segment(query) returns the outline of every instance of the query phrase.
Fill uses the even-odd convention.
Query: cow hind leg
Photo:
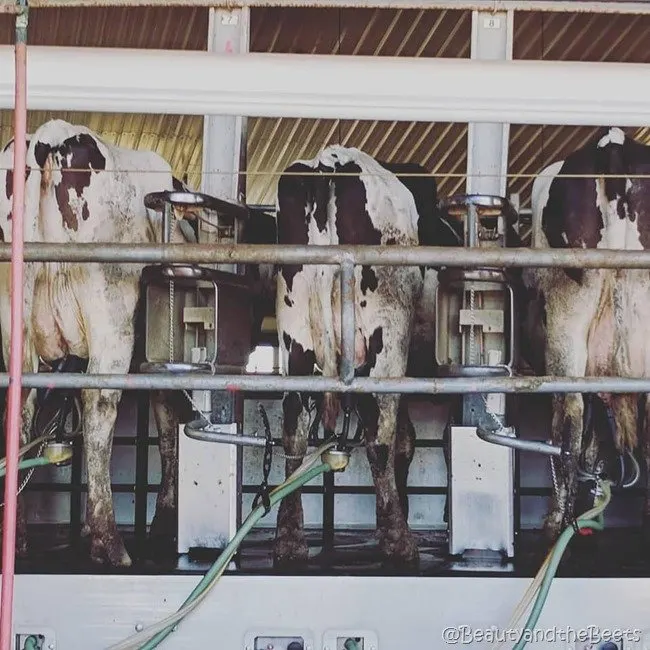
[[[28,539],[26,506],[24,498],[24,493],[20,492],[17,496],[16,529],[16,557],[21,558],[27,557],[28,552]],[[20,442],[20,447],[26,444],[30,441],[31,435],[31,429],[35,407],[35,399],[36,395],[35,391],[23,390],[21,397],[22,404],[21,413]],[[30,470],[24,470],[19,472],[18,479],[18,490],[27,477]],[[6,419],[7,413],[5,410],[4,426],[6,443],[6,430],[7,432]],[[0,518],[0,530],[2,530],[2,522]],[[2,499],[4,495],[4,485],[3,488]]]
[[[297,490],[284,498],[279,506],[274,547],[274,566],[278,568],[306,562],[308,557],[308,547],[304,531],[304,515],[302,501],[301,490]],[[306,453],[309,423],[308,412],[299,393],[290,393],[285,396],[282,404],[283,410],[283,447],[286,455],[285,466],[285,473],[287,477],[299,467]]]
[[[399,405],[397,427],[397,432],[395,446],[395,476],[399,500],[404,517],[408,522],[409,508],[409,503],[407,491],[408,475],[415,451],[415,430],[408,411],[408,401],[405,397],[401,397]]]
[[[132,564],[116,525],[110,480],[110,466],[112,442],[121,390],[82,390],[84,444],[88,481],[88,494],[86,520],[91,539],[91,558],[94,562],[101,563],[107,562],[111,565],[127,567]],[[88,369],[89,374],[107,372],[91,359]]]
[[[115,518],[110,477],[110,466],[114,431],[121,394],[121,390],[105,389],[86,389],[81,392],[83,415],[83,440],[87,471],[88,491],[86,513],[86,522],[91,540],[91,559],[95,562],[102,563],[106,562],[112,566],[127,567],[132,563],[117,528]],[[116,309],[109,315],[96,314],[100,319],[89,319],[89,353],[88,374],[127,374],[130,366],[134,340],[132,321],[128,316],[133,311]],[[103,334],[107,331],[121,334],[107,341]],[[115,316],[122,315],[123,319],[115,321]],[[128,289],[121,292],[128,298]],[[111,304],[108,299],[104,304]],[[108,321],[111,327],[105,326]]]
[[[36,391],[31,391],[23,391],[23,404],[21,414],[21,419],[20,442],[21,446],[30,441],[32,424],[35,411],[36,395]],[[16,542],[16,550],[18,557],[22,557],[27,556],[28,544],[26,510],[23,492],[18,495]],[[28,471],[19,473],[18,488],[20,489],[21,484],[28,477]]]
[[[564,441],[569,452],[562,457],[561,462],[555,464],[556,470],[557,488],[554,492],[551,508],[544,522],[544,532],[549,540],[554,542],[565,527],[571,525],[575,516],[575,508],[578,490],[577,472],[581,450],[584,405],[582,395],[578,393],[568,393],[564,395],[555,395],[553,401],[553,439],[556,444]]]
[[[36,402],[36,390],[21,390],[21,407],[20,446],[27,444],[31,438],[32,426]],[[17,495],[16,548],[16,555],[20,558],[26,557],[28,550],[27,516],[24,496],[22,492]],[[38,357],[31,344],[31,337],[29,332],[25,332],[24,345],[25,355],[23,359],[23,372],[36,372],[38,368]],[[2,347],[4,366],[8,369],[10,339],[8,335],[3,337]],[[7,394],[3,422],[5,437],[5,456],[6,454],[6,447],[8,392]],[[18,479],[18,489],[20,489],[21,483],[27,478],[29,470],[19,472]],[[0,533],[2,530],[2,521],[0,516]],[[10,331],[5,323],[6,331]]]
[[[306,562],[308,557],[308,548],[304,531],[304,515],[302,503],[301,490],[297,490],[284,498],[279,506],[273,555],[274,567],[292,566]],[[283,400],[283,447],[286,455],[285,466],[285,473],[287,477],[299,467],[307,451],[309,426],[309,413],[307,409],[307,396],[296,393],[287,393]],[[283,355],[286,362],[285,372],[290,375],[305,376],[313,374],[314,365],[314,353],[298,344],[288,336],[282,337]]]
[[[158,431],[158,443],[161,460],[161,482],[157,497],[155,513],[150,528],[150,539],[157,543],[161,543],[173,540],[177,533],[177,489],[178,467],[178,434],[179,418],[176,403],[179,399],[186,399],[182,393],[172,393],[168,391],[152,391],[151,395],[153,411]]]
[[[581,455],[583,434],[584,401],[581,393],[560,393],[553,396],[552,405],[552,440],[568,452],[562,456],[560,462],[554,462],[556,482],[550,509],[545,519],[543,527],[545,535],[550,542],[555,542],[564,527],[572,524],[575,513],[578,485],[577,471]],[[570,313],[566,313],[564,304],[548,306],[548,326],[545,350],[545,366],[547,374],[557,376],[584,377],[587,369],[587,331],[594,308],[578,300]]]
[[[406,500],[405,487],[406,472],[401,471],[402,495],[398,488],[396,470],[396,432],[400,397],[392,395],[359,395],[359,410],[366,428],[366,450],[376,492],[376,514],[380,548],[386,565],[398,567],[416,567],[419,560],[417,544],[408,526],[402,502]],[[401,460],[405,460],[402,453]]]

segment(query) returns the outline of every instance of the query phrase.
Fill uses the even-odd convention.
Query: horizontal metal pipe
[[[28,89],[31,110],[146,113],[151,114],[226,115],[281,118],[382,120],[598,126],[605,124],[636,127],[646,124],[650,99],[650,73],[647,64],[633,63],[531,60],[482,60],[462,58],[290,54],[278,53],[226,53],[118,48],[30,46]],[[13,108],[13,49],[0,45],[0,108]],[[616,93],[602,93],[602,87],[616,87]],[[322,79],[337,79],[335,84],[323,84]]]
[[[488,431],[477,425],[476,430],[478,437],[487,442],[523,451],[538,453],[551,456],[562,456],[562,451],[561,447],[541,441],[524,440]]]
[[[417,266],[428,265],[475,268],[480,267],[507,267],[626,268],[643,269],[650,268],[650,250],[562,249],[548,249],[518,248],[470,249],[465,247],[333,246],[233,244],[227,245],[203,244],[137,244],[80,243],[73,245],[58,243],[25,243],[25,261],[52,261],[149,264],[163,263],[210,264],[223,263],[334,264],[351,263],[356,265],[399,266]],[[0,242],[0,261],[10,261],[11,244]]]
[[[470,10],[493,11],[495,7],[495,0],[238,0],[228,6],[235,8],[240,6],[305,7],[367,8],[430,9]],[[497,10],[561,12],[575,12],[641,14],[650,13],[650,6],[644,2],[624,1],[618,2],[585,0],[498,0]],[[215,0],[139,0],[30,0],[31,8],[48,7],[109,7],[168,6],[184,6],[213,7]],[[5,6],[11,7],[0,2],[0,14]]]
[[[401,378],[357,377],[349,385],[337,378],[317,376],[241,375],[208,375],[199,373],[173,374],[154,373],[148,374],[106,374],[28,373],[23,375],[23,386],[30,388],[81,388],[135,390],[182,390],[271,391],[294,391],[360,393],[431,394],[500,393],[598,393],[641,393],[650,392],[650,378],[590,377],[582,378],[549,376],[529,377],[449,378]],[[0,388],[6,388],[9,383],[9,375],[3,372],[0,376]]]
[[[250,446],[265,447],[266,441],[264,437],[259,437],[242,435],[230,434],[212,430],[204,425],[203,420],[196,420],[186,424],[184,428],[184,432],[189,438],[201,441],[217,443],[235,444],[245,446]]]

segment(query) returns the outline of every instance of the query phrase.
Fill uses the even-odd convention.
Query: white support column
[[[179,508],[178,553],[185,553],[193,547],[223,549],[236,532],[238,505],[238,448],[234,445],[198,441],[185,436],[181,427],[179,434]],[[245,177],[238,174],[246,165],[246,117],[230,115],[205,115],[204,124],[201,192],[226,200],[245,202]],[[249,8],[223,9],[210,8],[208,51],[219,54],[247,52],[249,47]],[[216,230],[201,222],[199,238],[202,243],[216,240]],[[238,433],[239,424],[220,425],[223,433]],[[235,272],[235,265],[217,265],[220,270]],[[218,305],[215,304],[215,318],[219,318]],[[217,215],[210,215],[210,219],[214,221]]]
[[[506,177],[508,161],[509,124],[499,123],[468,123],[467,192],[505,196],[507,185]],[[514,11],[491,12],[474,10],[472,14],[471,58],[483,60],[512,60],[513,29]]]
[[[232,173],[246,168],[246,117],[227,115],[205,115],[204,120],[202,182],[202,191],[222,199],[245,201],[245,178]],[[249,49],[250,14],[248,8],[230,9],[210,9],[210,17],[208,51],[218,53],[246,53]]]
[[[500,563],[490,559],[489,553],[503,553],[508,557],[514,556],[514,453],[512,449],[487,443],[478,437],[475,426],[452,426],[450,433],[450,452],[451,466],[449,492],[449,550],[452,555],[461,555],[468,551],[480,551],[484,568],[490,570],[504,570]],[[507,182],[509,123],[472,123],[468,125],[467,193],[506,196]],[[471,58],[477,60],[512,60],[513,11],[490,12],[473,10],[472,17]],[[505,305],[502,296],[476,291],[477,310],[487,309],[505,310]],[[505,394],[487,395],[486,408],[507,425],[505,407]],[[501,364],[501,350],[487,348],[484,362],[493,365]],[[465,405],[464,413],[474,412]],[[477,406],[480,412],[480,401],[476,400]]]

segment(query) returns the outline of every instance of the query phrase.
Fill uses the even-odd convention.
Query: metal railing
[[[199,373],[166,374],[78,375],[61,373],[23,374],[24,387],[95,388],[119,388],[124,390],[187,389],[258,391],[291,391],[424,394],[501,393],[612,392],[619,393],[650,392],[650,378],[590,377],[532,377],[384,378],[354,377],[354,266],[359,265],[395,266],[477,267],[614,268],[650,269],[650,251],[525,249],[472,249],[461,247],[291,246],[236,244],[232,245],[156,244],[132,245],[110,244],[84,244],[80,245],[29,243],[25,245],[25,261],[107,262],[172,264],[177,263],[327,264],[340,266],[341,295],[342,353],[340,377],[256,375],[207,375]],[[136,492],[136,537],[143,540],[146,535],[146,496],[158,487],[148,483],[145,473],[147,450],[157,439],[144,435],[138,450],[140,473],[134,486],[116,486],[116,491]],[[323,530],[329,546],[333,538],[334,494],[370,494],[372,487],[325,485],[311,488],[311,492],[323,495]],[[445,495],[445,486],[409,487],[409,494]],[[546,496],[551,488],[521,488],[517,485],[517,501],[523,496]],[[10,259],[9,244],[0,244],[0,261]],[[416,446],[441,447],[442,441],[417,441]],[[80,484],[71,490],[76,503],[85,487]],[[8,375],[0,373],[0,388],[8,386]],[[254,492],[258,486],[243,485],[242,493]],[[37,490],[45,488],[39,484],[30,487]],[[60,490],[63,486],[57,485],[48,489]]]
[[[258,244],[156,244],[60,243],[24,243],[24,262],[120,263],[149,264],[161,263],[212,264],[247,263],[252,264],[342,264],[382,266],[439,266],[477,268],[482,267],[545,268],[560,267],[586,269],[605,268],[650,269],[650,250],[570,249],[515,248],[473,249],[463,247],[391,246],[329,246]],[[12,245],[0,242],[0,261],[10,261]]]
[[[650,269],[650,250],[560,249],[475,249],[464,247],[384,246],[336,246],[232,244],[94,244],[26,243],[24,261],[83,262],[187,264],[249,263],[256,264],[321,264],[340,265],[342,341],[340,377],[256,375],[209,375],[198,373],[168,374],[154,373],[85,375],[24,373],[22,384],[28,388],[44,387],[137,390],[190,390],[287,391],[424,394],[598,392],[628,393],[650,392],[650,378],[594,377],[510,377],[412,378],[354,377],[354,267],[358,265],[388,266],[505,267],[571,268],[590,269]],[[10,260],[10,244],[0,245],[0,261]],[[0,388],[9,386],[8,374],[0,374]]]

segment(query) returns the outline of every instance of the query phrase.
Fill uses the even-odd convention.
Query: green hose
[[[186,606],[193,602],[209,589],[211,582],[223,571],[234,555],[242,541],[254,526],[265,514],[264,506],[261,504],[251,512],[235,535],[210,569],[182,605],[179,612]],[[271,507],[275,505],[284,498],[318,475],[331,470],[330,464],[323,463],[310,469],[270,494],[270,500]],[[147,642],[140,646],[137,650],[151,650],[159,645],[173,630],[177,623],[172,623],[158,633]]]
[[[39,645],[37,637],[31,635],[29,636],[28,636],[22,649],[23,650],[38,650]]]
[[[513,650],[523,650],[531,638],[544,606],[552,583],[563,555],[570,541],[576,532],[573,526],[568,526],[561,534],[553,549],[539,592],[528,619],[524,627],[522,634]],[[590,529],[600,531],[604,529],[603,511],[608,503],[610,495],[609,486],[605,486],[605,497],[602,503],[589,512],[595,515],[595,519],[577,519],[577,529]]]
[[[25,460],[19,462],[18,467],[19,470],[23,470],[28,469],[35,467],[42,466],[50,464],[49,460],[43,457],[34,458]],[[6,466],[0,468],[0,478],[6,475]]]

